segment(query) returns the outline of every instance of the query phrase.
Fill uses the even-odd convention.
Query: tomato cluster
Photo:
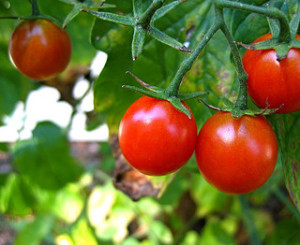
[[[37,18],[37,19],[26,20],[16,27],[11,37],[9,44],[9,52],[12,62],[21,73],[35,80],[47,80],[56,76],[64,70],[68,64],[71,56],[71,41],[68,33],[60,28],[52,22],[46,19]]]
[[[119,137],[120,147],[124,156],[132,166],[141,172],[148,175],[164,175],[175,171],[182,167],[189,159],[195,150],[197,163],[200,171],[207,181],[220,190],[227,193],[240,194],[250,192],[263,185],[271,175],[276,164],[278,147],[275,134],[271,126],[263,116],[256,117],[246,116],[236,119],[228,112],[218,112],[207,121],[197,136],[197,128],[194,116],[190,118],[176,109],[167,101],[144,96],[131,105],[124,115],[119,128]],[[184,104],[189,110],[188,106]]]

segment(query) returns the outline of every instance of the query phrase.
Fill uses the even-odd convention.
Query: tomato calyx
[[[279,42],[279,39],[277,38],[272,38],[272,39],[255,43],[250,45],[235,41],[235,43],[247,49],[252,50],[263,50],[274,49],[276,52],[277,56],[277,60],[280,61],[284,59],[287,55],[290,49],[293,48],[300,48],[300,40],[292,39],[287,43],[285,43]]]
[[[238,108],[232,103],[228,101],[224,102],[226,103],[226,107],[224,108],[217,107],[209,104],[202,99],[200,98],[198,98],[198,102],[201,103],[202,103],[207,107],[213,110],[223,112],[231,112],[232,116],[237,119],[242,117],[243,115],[254,116],[252,117],[265,116],[270,115],[275,113],[283,107],[284,105],[279,106],[281,107],[269,109],[270,106],[267,98],[266,103],[266,107],[258,110],[248,109],[242,110]]]
[[[169,101],[176,109],[182,112],[188,116],[190,118],[191,118],[191,114],[189,110],[182,104],[182,101],[198,98],[201,96],[209,94],[207,93],[209,92],[197,91],[199,92],[189,93],[178,93],[177,97],[167,92],[167,90],[156,86],[151,85],[143,81],[135,75],[129,71],[126,71],[126,73],[132,76],[143,88],[135,87],[137,86],[126,85],[122,85],[123,88],[126,88],[147,96],[154,98],[165,100]]]

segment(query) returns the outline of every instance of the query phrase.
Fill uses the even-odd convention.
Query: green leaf
[[[271,235],[267,237],[265,243],[263,244],[270,245],[296,245],[300,243],[300,236],[299,231],[300,227],[299,222],[293,219],[288,219],[280,221],[276,224],[274,231]]]
[[[298,210],[300,211],[300,111],[295,113],[284,115],[279,115],[273,120],[276,120],[276,127],[279,144],[281,152],[283,168],[284,170],[286,186],[290,194],[290,196]]]
[[[14,240],[14,245],[21,245],[26,244],[37,245],[41,244],[42,241],[50,231],[52,227],[54,222],[54,218],[50,215],[40,215],[36,217],[34,221],[26,225],[18,234],[15,241]]]
[[[1,181],[0,190],[0,197],[1,195],[0,204],[0,208],[1,212],[6,214],[22,216],[23,215],[27,215],[31,213],[33,208],[36,203],[36,200],[33,194],[32,189],[29,183],[19,176],[13,174],[10,175],[0,176]]]
[[[260,36],[270,31],[268,23],[266,17],[253,13],[239,11],[237,10],[236,10],[232,12],[231,23],[231,31],[235,38],[235,40],[244,43],[251,43]],[[242,0],[241,2],[252,4],[258,6],[262,6],[269,2],[266,0]]]
[[[224,245],[222,244],[232,245],[237,244],[234,239],[222,226],[220,221],[213,219],[211,219],[208,224],[206,224],[202,234],[199,240],[200,245],[201,244],[205,244]]]
[[[67,183],[78,180],[79,177],[82,173],[82,168],[70,155],[70,151],[66,135],[62,131],[59,127],[49,122],[43,122],[38,124],[33,133],[33,138],[29,140],[21,141],[16,144],[13,154],[13,160],[15,165],[20,173],[21,174],[28,177],[32,183],[36,184],[42,188],[54,190],[61,188]]]

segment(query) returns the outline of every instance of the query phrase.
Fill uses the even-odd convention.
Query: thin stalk
[[[225,0],[215,0],[215,4],[221,7],[225,8],[236,9],[253,13],[261,14],[270,18],[276,19],[279,21],[280,25],[280,33],[278,38],[279,42],[285,42],[287,43],[291,41],[290,30],[289,21],[287,17],[283,12],[276,8],[272,7],[268,8],[245,4],[244,3],[236,2]]]
[[[244,219],[244,220],[246,227],[248,230],[252,245],[259,245],[261,244],[259,239],[257,231],[255,227],[253,218],[250,212],[250,208],[249,207],[246,199],[244,195],[239,195],[238,197],[240,202]]]
[[[170,96],[174,96],[177,97],[178,95],[179,88],[183,79],[183,78],[187,72],[191,69],[193,64],[200,54],[203,49],[214,35],[220,28],[221,23],[217,21],[216,20],[214,24],[213,25],[205,35],[194,51],[192,53],[187,59],[183,61],[176,74],[174,78],[166,90],[166,94]]]
[[[146,29],[149,25],[153,16],[157,9],[159,9],[164,4],[165,0],[153,0],[152,4],[148,7],[148,8],[142,15],[142,16],[138,19],[137,24],[139,24],[144,28]]]
[[[9,19],[20,20],[21,18],[22,17],[12,16],[1,16],[0,19]]]
[[[39,7],[38,6],[38,2],[37,1],[39,0],[32,0],[32,14],[33,16],[37,16],[40,15]]]
[[[222,9],[216,11],[220,11],[220,15],[222,19],[223,25],[222,23],[221,29],[226,38],[231,49],[231,50],[235,64],[236,69],[239,83],[239,87],[238,96],[235,104],[235,108],[238,110],[246,110],[247,108],[247,80],[248,76],[243,67],[242,61],[237,46],[234,42],[234,39],[227,26],[224,19]]]

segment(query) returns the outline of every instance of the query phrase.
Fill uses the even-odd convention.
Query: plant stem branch
[[[246,110],[247,108],[247,80],[248,76],[243,67],[242,61],[237,46],[234,42],[234,39],[227,26],[224,19],[223,14],[221,15],[222,10],[218,10],[216,11],[220,11],[220,15],[222,19],[223,24],[221,25],[221,29],[223,33],[226,38],[231,49],[237,72],[237,75],[239,83],[239,87],[238,96],[234,107],[238,110]]]
[[[149,25],[153,16],[157,9],[159,9],[164,4],[165,0],[153,0],[152,4],[149,6],[147,10],[143,13],[139,19],[138,18],[137,24],[140,24],[146,30]]]
[[[216,21],[206,34],[205,34],[203,38],[196,48],[192,53],[187,59],[183,61],[176,74],[174,78],[166,90],[166,94],[169,96],[178,96],[178,94],[179,88],[184,77],[187,72],[191,69],[193,64],[200,54],[203,49],[210,40],[214,35],[220,28],[220,22]]]
[[[39,7],[38,6],[38,2],[37,1],[39,0],[32,0],[32,15],[35,16],[39,16],[40,14]]]

